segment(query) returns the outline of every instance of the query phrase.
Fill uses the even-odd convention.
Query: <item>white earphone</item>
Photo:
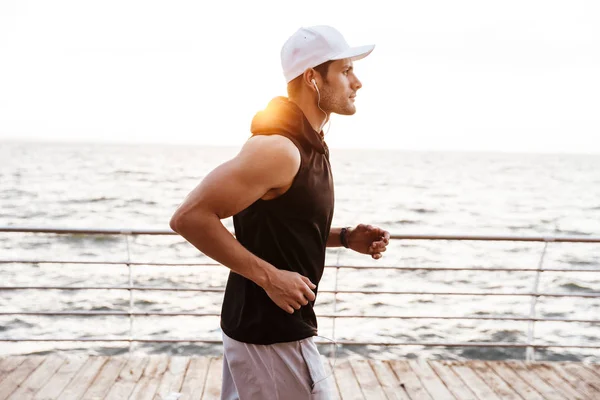
[[[321,130],[327,119],[329,122],[327,133],[328,133],[330,128],[331,122],[331,121],[328,114],[320,107],[320,92],[317,85],[316,80],[313,78],[311,81],[313,84],[317,92],[318,98],[317,103],[317,107],[325,114],[326,118],[326,119],[321,127]],[[324,136],[326,134],[325,132]]]

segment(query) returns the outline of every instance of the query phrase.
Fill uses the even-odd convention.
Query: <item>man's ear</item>
[[[313,91],[317,91],[318,90],[317,85],[319,85],[320,81],[320,76],[314,69],[310,68],[305,71],[303,75],[303,82],[310,87]]]

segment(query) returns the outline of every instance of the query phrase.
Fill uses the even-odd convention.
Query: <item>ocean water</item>
[[[331,149],[331,160],[336,187],[334,227],[370,223],[396,234],[464,234],[600,236],[600,155],[554,155],[420,152]],[[190,146],[29,143],[0,142],[0,226],[83,228],[166,228],[173,211],[210,170],[235,155],[239,149]],[[160,236],[104,236],[0,233],[0,260],[31,259],[153,262],[212,262],[178,236]],[[455,267],[536,268],[542,255],[544,243],[455,241],[394,240],[380,261],[342,249],[328,249],[327,265],[426,267]],[[152,338],[185,338],[220,339],[218,317],[161,316],[136,317],[131,327],[128,317],[114,316],[87,317],[0,315],[0,338],[125,337]],[[528,323],[521,321],[402,319],[319,318],[319,334],[327,339],[363,341],[478,342],[526,342]],[[320,290],[346,290],[530,293],[534,288],[535,272],[487,271],[403,271],[391,269],[367,270],[326,268]],[[319,293],[316,309],[318,314],[458,316],[528,316],[531,304],[531,296],[340,294]],[[129,283],[129,271],[125,265],[45,264],[4,263],[0,265],[3,286],[121,286]],[[67,291],[63,290],[0,290],[1,312],[74,311],[128,311],[130,299],[126,290]],[[544,268],[587,269],[591,272],[542,272],[538,285],[541,292],[579,292],[600,295],[600,268],[600,244],[550,243],[544,257]],[[221,266],[133,266],[132,279],[137,286],[223,288],[229,270]],[[408,346],[390,347],[368,345],[338,347],[336,356],[463,358],[524,358],[524,349]],[[141,312],[219,312],[223,293],[201,293],[181,291],[133,291],[134,309]],[[536,322],[535,342],[546,344],[599,345],[600,323]],[[537,317],[600,319],[600,298],[539,297],[536,309]],[[0,354],[41,353],[56,349],[111,354],[128,351],[127,343],[0,342]],[[220,345],[193,343],[136,343],[132,351],[211,354],[219,354]],[[600,350],[551,348],[535,351],[538,359],[600,361]],[[329,355],[332,346],[323,346],[322,351]],[[232,229],[230,218],[222,222]]]

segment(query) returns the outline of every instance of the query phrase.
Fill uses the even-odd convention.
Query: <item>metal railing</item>
[[[481,347],[525,348],[527,361],[535,360],[535,348],[580,348],[599,349],[600,345],[567,345],[534,343],[536,322],[600,323],[600,319],[564,318],[551,317],[543,318],[536,317],[537,300],[541,297],[563,297],[600,298],[600,292],[538,292],[541,272],[600,272],[600,268],[591,269],[571,268],[544,268],[544,259],[549,243],[600,243],[600,237],[546,236],[456,235],[405,235],[394,234],[391,239],[398,240],[490,241],[535,242],[545,243],[537,268],[441,267],[356,266],[339,265],[339,256],[336,265],[326,265],[325,268],[335,268],[334,290],[320,290],[319,293],[330,293],[334,295],[333,314],[317,314],[321,318],[333,319],[333,341],[342,345],[406,346]],[[130,347],[135,342],[164,342],[168,343],[185,342],[222,343],[218,340],[193,338],[178,339],[160,338],[145,339],[133,337],[133,317],[148,316],[171,316],[218,317],[220,313],[184,312],[152,312],[134,311],[133,292],[138,291],[207,292],[223,293],[224,288],[193,288],[137,286],[133,284],[132,266],[219,266],[219,263],[169,263],[135,262],[131,260],[129,237],[136,235],[177,235],[170,230],[144,229],[78,229],[11,227],[0,227],[0,232],[14,233],[70,234],[93,235],[121,235],[125,238],[127,252],[126,259],[121,261],[13,259],[0,259],[0,264],[63,264],[128,266],[128,286],[42,286],[38,285],[0,286],[2,291],[31,290],[129,290],[129,311],[88,311],[0,312],[1,315],[50,316],[129,316],[129,338],[0,338],[0,342],[128,342]],[[391,319],[471,320],[528,321],[527,343],[504,342],[421,342],[417,341],[401,342],[348,341],[335,339],[335,320],[348,318]],[[519,293],[479,291],[455,291],[451,292],[429,291],[338,290],[338,277],[340,269],[368,270],[429,271],[473,271],[536,272],[532,291]],[[438,295],[451,296],[525,296],[531,298],[529,316],[463,316],[370,314],[366,315],[342,314],[337,313],[338,294]]]

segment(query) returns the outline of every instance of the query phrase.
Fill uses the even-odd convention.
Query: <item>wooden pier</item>
[[[344,359],[337,361],[330,380],[336,399],[394,399],[413,400],[420,399],[492,400],[499,399],[600,399],[600,364],[588,364],[569,362],[528,363],[522,362],[391,360]],[[222,357],[187,357],[159,355],[143,356],[68,356],[56,353],[44,356],[10,356],[0,358],[0,399],[63,399],[67,400],[86,399],[157,399],[162,400],[219,399],[220,393]],[[330,360],[324,358],[328,372],[332,372]]]

